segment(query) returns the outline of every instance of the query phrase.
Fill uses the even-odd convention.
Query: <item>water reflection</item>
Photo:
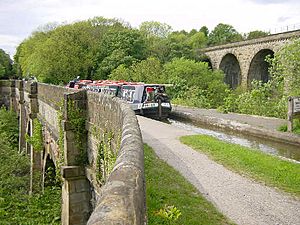
[[[197,126],[191,124],[187,122],[177,121],[179,120],[168,119],[168,123],[169,123],[179,128],[195,132],[196,133],[208,135],[212,136],[220,140],[225,141],[231,143],[238,144],[247,147],[258,149],[266,153],[279,156],[284,159],[287,159],[296,163],[300,163],[300,150],[298,146],[291,145],[270,141],[265,140],[250,136],[246,136],[241,134],[238,134],[231,132],[217,130],[213,130],[209,127],[201,125],[201,127],[197,123]]]

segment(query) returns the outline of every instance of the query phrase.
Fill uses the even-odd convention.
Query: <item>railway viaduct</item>
[[[230,87],[234,89],[239,86],[248,87],[252,80],[256,79],[265,82],[267,82],[269,78],[268,67],[269,66],[265,59],[267,55],[273,56],[280,48],[292,40],[300,37],[300,31],[294,31],[271,35],[261,38],[238,42],[217,46],[201,49],[200,53],[206,55],[213,69],[220,69],[224,71],[225,75],[225,81]]]
[[[19,118],[19,151],[27,153],[31,160],[30,178],[30,192],[41,192],[47,178],[47,170],[49,166],[54,165],[56,175],[62,182],[62,225],[105,224],[145,224],[145,191],[143,145],[140,130],[134,113],[124,101],[98,93],[88,93],[84,90],[77,91],[58,86],[26,81],[0,80],[0,105],[4,105],[17,113]],[[42,140],[41,149],[30,140],[38,137]]]

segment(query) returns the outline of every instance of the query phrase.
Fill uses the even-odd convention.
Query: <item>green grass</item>
[[[296,134],[300,134],[300,119],[294,119],[293,127],[292,132]],[[287,124],[283,124],[285,125],[282,125],[277,129],[278,131],[287,132]]]
[[[194,149],[202,152],[210,156],[214,160],[219,163],[222,164],[232,170],[242,174],[248,175],[248,176],[266,184],[270,186],[276,187],[282,190],[290,193],[296,196],[300,196],[300,164],[298,164],[282,160],[277,157],[266,154],[258,150],[245,147],[235,144],[231,144],[206,135],[194,135],[190,136],[186,136],[179,138],[183,143],[189,145]]]
[[[148,224],[151,225],[158,224],[156,225],[167,224],[194,225],[209,224],[231,224],[227,218],[217,211],[213,205],[200,195],[196,188],[192,185],[182,176],[175,170],[156,156],[154,152],[149,146],[145,145],[144,147],[145,155],[145,168],[146,184],[147,208]],[[164,211],[165,206],[173,206],[182,213],[177,220],[169,220],[159,215],[159,211]],[[171,215],[176,215],[176,212],[168,214]]]

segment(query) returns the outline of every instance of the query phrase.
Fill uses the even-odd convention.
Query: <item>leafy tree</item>
[[[197,30],[196,29],[192,29],[189,33],[188,35],[191,36],[195,35],[197,32]]]
[[[270,35],[270,34],[271,33],[267,32],[256,30],[257,31],[252,31],[247,34],[246,37],[247,40],[258,38],[263,37]]]
[[[203,32],[197,32],[191,36],[188,41],[189,45],[193,48],[191,49],[198,49],[206,47],[207,42],[207,38]]]
[[[209,34],[209,29],[205,26],[202,26],[199,31],[203,33],[204,33],[204,34],[207,38]]]
[[[131,67],[133,80],[136,81],[140,81],[148,83],[163,83],[164,81],[162,74],[163,70],[163,68],[159,60],[155,58],[151,57],[147,59],[135,64]]]
[[[3,78],[9,78],[12,74],[12,60],[11,60],[9,55],[5,53],[5,51],[1,49],[0,50],[0,79]]]
[[[136,60],[133,56],[127,55],[125,51],[123,50],[122,50],[119,49],[115,50],[109,55],[103,59],[101,63],[99,63],[99,65],[95,75],[94,74],[93,79],[107,79],[108,75],[116,68],[120,65],[126,66],[127,67],[133,64]]]
[[[130,67],[129,68],[124,65],[123,64],[119,66],[114,70],[112,72],[109,77],[109,78],[117,80],[122,80],[133,81],[149,83],[164,83],[165,81],[164,77],[163,76],[163,67],[159,60],[158,59],[153,57],[150,57],[145,60],[140,61],[135,63]]]
[[[228,89],[227,85],[223,83],[224,75],[221,71],[213,71],[209,69],[207,63],[203,62],[198,62],[191,60],[180,58],[182,59],[173,59],[173,61],[169,63],[165,64],[164,69],[165,78],[167,82],[173,84],[173,86],[171,89],[171,93],[174,98],[178,98],[185,99],[186,103],[190,101],[195,103],[194,106],[203,107],[216,107],[222,104],[223,99],[226,95],[225,90]]]
[[[174,58],[180,58],[182,57],[192,59],[193,57],[193,52],[191,47],[188,42],[189,39],[187,35],[181,32],[173,32],[173,33],[169,35],[167,41],[167,45],[169,49],[168,57],[168,61],[170,61]]]
[[[129,29],[125,29],[118,30],[112,30],[108,32],[104,35],[99,47],[98,54],[97,58],[100,63],[98,64],[98,68],[94,77],[98,79],[106,79],[109,74],[117,67],[122,64],[131,65],[134,61],[142,60],[146,58],[146,42],[143,36],[137,30]]]
[[[285,89],[284,88],[284,93],[289,96],[300,96],[300,53],[299,55],[300,49],[300,39],[297,39],[289,44],[285,45],[282,49],[275,53],[273,61],[271,58],[271,73],[273,77],[276,77],[278,82],[283,81]]]
[[[109,76],[109,79],[116,80],[117,80],[134,81],[132,75],[131,77],[131,72],[132,72],[130,68],[127,67],[123,64],[122,64],[117,67],[117,68],[113,70]]]
[[[169,25],[165,23],[161,23],[156,21],[146,21],[148,22],[144,22],[140,25],[139,30],[147,36],[149,37],[153,36],[162,38],[166,38],[171,32],[172,31],[172,27]]]
[[[231,25],[225,24],[220,23],[212,30],[208,37],[208,44],[211,45],[217,45],[229,43],[243,40],[242,35],[237,32]]]

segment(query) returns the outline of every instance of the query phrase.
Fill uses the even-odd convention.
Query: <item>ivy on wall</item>
[[[32,145],[33,149],[36,151],[43,151],[44,145],[43,146],[44,141],[43,138],[42,125],[38,119],[36,117],[33,121],[33,129],[32,136],[28,136],[30,135],[26,134],[25,138],[28,143]]]
[[[71,128],[74,133],[75,145],[79,153],[76,158],[76,164],[79,165],[86,165],[88,161],[87,158],[87,152],[85,148],[85,141],[82,140],[82,137],[86,137],[87,132],[85,128],[85,124],[86,120],[85,111],[77,107],[76,108],[75,102],[71,100],[71,101],[68,102],[67,113],[68,122],[69,122]]]
[[[101,186],[105,183],[114,167],[120,146],[120,140],[121,140],[119,132],[108,131],[102,132],[98,131],[98,130],[95,125],[94,127],[93,125],[92,131],[92,135],[97,138],[99,144],[98,145],[97,151],[96,166],[96,177],[97,181]]]

